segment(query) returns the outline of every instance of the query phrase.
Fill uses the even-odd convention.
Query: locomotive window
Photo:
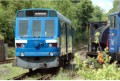
[[[33,20],[32,25],[32,36],[41,36],[41,21],[39,20]]]
[[[116,16],[111,16],[111,20],[110,25],[111,28],[116,28]]]
[[[17,17],[24,17],[24,11],[19,11],[17,15]]]
[[[50,16],[51,17],[56,17],[57,15],[55,11],[51,11],[49,12]]]
[[[49,37],[53,37],[54,35],[54,20],[46,20],[45,29],[45,36]]]
[[[28,35],[28,20],[20,20],[19,23],[19,36],[22,37],[27,37]]]
[[[44,10],[27,10],[26,13],[26,17],[47,17],[48,15],[48,11]]]

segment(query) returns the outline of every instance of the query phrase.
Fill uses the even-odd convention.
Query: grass
[[[12,80],[13,78],[14,77],[26,72],[28,72],[28,70],[27,69],[23,69],[19,67],[12,67],[12,66],[11,62],[10,64],[4,64],[0,65],[0,79],[3,80]]]

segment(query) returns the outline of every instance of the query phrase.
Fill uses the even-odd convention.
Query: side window
[[[19,11],[17,15],[17,17],[24,17],[24,11]]]
[[[111,16],[110,21],[111,21],[110,24],[111,29],[112,28],[116,28],[116,16]]]

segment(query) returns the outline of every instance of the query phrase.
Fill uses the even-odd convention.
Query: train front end
[[[59,66],[59,59],[58,59],[60,52],[59,45],[58,28],[58,19],[56,11],[52,10],[42,9],[29,9],[27,10],[21,10],[17,12],[16,22],[15,33],[15,38],[16,56],[16,60],[14,64],[17,66],[24,68],[30,69],[39,68],[48,68],[55,67]]]

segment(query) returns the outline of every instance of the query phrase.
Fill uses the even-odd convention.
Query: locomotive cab
[[[103,27],[104,28],[100,27],[100,29],[98,26],[98,32],[100,32],[100,43],[101,44],[101,42],[105,45],[106,48],[107,45],[108,49],[108,54],[112,57],[111,61],[114,60],[120,61],[120,40],[119,42],[120,38],[120,12],[114,12],[116,13],[111,13],[109,16],[110,22],[110,26],[109,24]],[[96,23],[94,22],[95,23],[90,23],[89,30],[89,37],[88,48],[88,52],[86,53],[88,57],[89,56],[93,57],[91,56],[96,57],[98,55],[96,51],[93,50],[94,46],[92,43],[92,39],[93,33],[94,31],[92,26],[94,26],[92,25]],[[95,22],[98,24],[101,22]],[[103,46],[101,45],[102,47],[103,48],[105,47]],[[101,39],[102,39],[103,39],[102,42]],[[104,50],[105,49],[101,50],[104,51]]]
[[[97,55],[97,51],[103,51],[106,46],[107,46],[108,40],[109,29],[109,25],[107,21],[103,21],[101,22],[93,22],[89,23],[88,29],[89,33],[88,31],[89,36],[88,34],[89,38],[88,45],[88,53],[87,51],[86,55],[92,57],[97,57],[98,53]],[[98,37],[99,43],[96,43],[95,40],[95,35],[98,31],[100,34],[99,39]]]
[[[117,60],[120,61],[120,40],[119,42],[120,38],[120,12],[117,12],[110,14],[109,18],[110,16],[110,28],[109,41],[109,53],[112,57],[113,60]]]

